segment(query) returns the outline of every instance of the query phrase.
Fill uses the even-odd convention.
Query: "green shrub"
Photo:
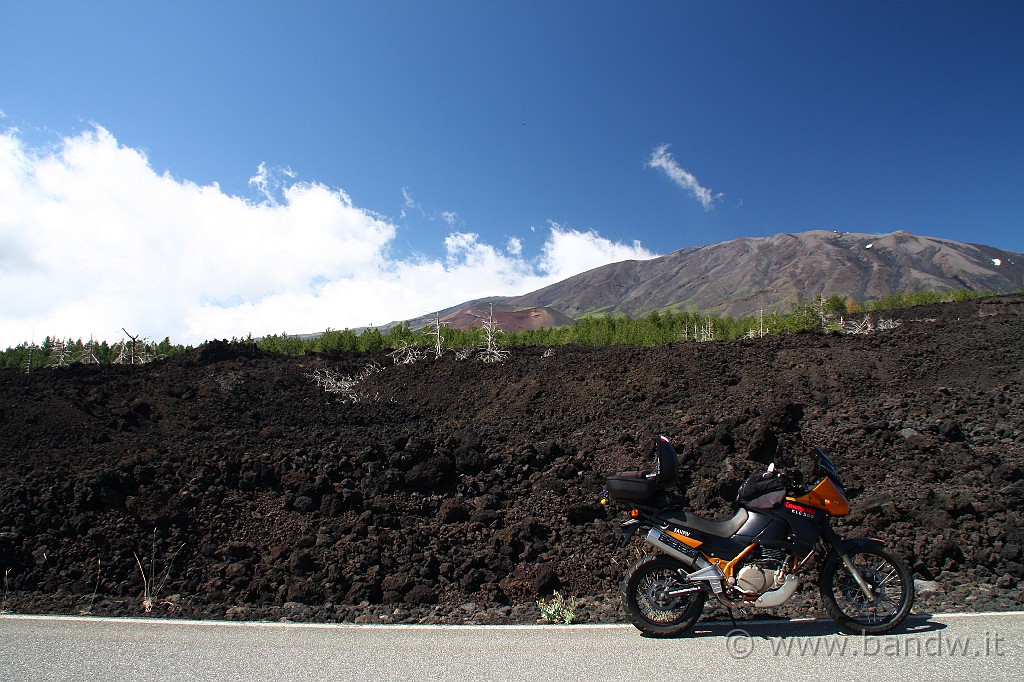
[[[538,600],[537,603],[542,619],[550,623],[557,624],[571,624],[575,621],[576,601],[574,597],[566,601],[558,591],[555,591],[549,601],[542,599]]]

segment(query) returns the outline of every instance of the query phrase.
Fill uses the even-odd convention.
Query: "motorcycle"
[[[677,452],[665,436],[656,438],[657,465],[654,471],[621,472],[607,478],[600,504],[627,506],[629,517],[622,525],[618,547],[625,547],[638,531],[645,530],[644,541],[651,551],[630,565],[620,586],[623,605],[630,622],[649,637],[673,637],[684,633],[697,622],[708,599],[715,598],[731,612],[734,607],[772,608],[784,604],[796,592],[801,580],[818,567],[818,587],[825,610],[843,631],[852,634],[884,634],[899,626],[910,612],[914,597],[913,577],[906,563],[887,548],[883,541],[873,538],[840,539],[829,519],[848,515],[850,506],[836,467],[819,448],[815,448],[817,460],[813,484],[804,486],[802,472],[777,470],[772,462],[765,472],[749,477],[739,489],[735,514],[726,520],[712,520],[682,509],[670,488],[678,476]]]

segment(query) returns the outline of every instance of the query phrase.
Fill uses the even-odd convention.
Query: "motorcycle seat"
[[[700,532],[717,537],[728,538],[736,534],[748,519],[748,512],[744,509],[739,509],[731,518],[723,520],[708,519],[691,512],[683,511],[673,515],[672,520],[684,527],[688,527]]]

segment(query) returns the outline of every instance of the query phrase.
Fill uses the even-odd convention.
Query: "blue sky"
[[[7,217],[0,220],[0,284],[23,303],[0,303],[0,346],[47,333],[110,337],[126,323],[177,340],[383,323],[487,294],[516,294],[606,262],[749,236],[822,229],[886,233],[897,229],[1024,252],[1024,5],[1016,2],[162,2],[0,3],[0,123],[7,149]],[[154,318],[121,280],[146,274],[176,280],[184,291]],[[64,232],[98,234],[104,250],[46,252],[52,242],[77,243]],[[116,305],[102,310],[104,296],[67,292],[69,276],[99,281]],[[229,276],[194,286],[221,261],[251,284],[233,285]],[[280,232],[306,243],[320,256],[291,255]],[[135,249],[136,269],[126,268],[123,248]],[[254,267],[280,271],[262,284]],[[187,248],[205,265],[189,269]],[[361,259],[351,256],[354,243],[369,249]],[[47,296],[20,288],[29,280]],[[72,182],[90,190],[62,192]],[[86,251],[94,265],[79,267]]]

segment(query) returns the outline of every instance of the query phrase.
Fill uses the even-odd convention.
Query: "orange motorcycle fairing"
[[[817,485],[805,494],[799,497],[787,497],[786,499],[792,502],[803,504],[823,510],[832,517],[844,516],[850,513],[849,503],[845,495],[833,482],[829,477],[825,476]]]

